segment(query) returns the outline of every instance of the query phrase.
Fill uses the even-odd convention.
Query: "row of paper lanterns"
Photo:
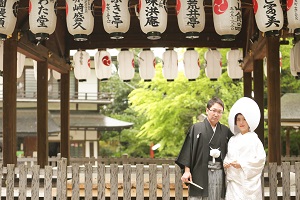
[[[214,28],[216,32],[222,36],[222,40],[226,40],[231,41],[240,32],[242,25],[242,15],[241,0],[213,0],[212,3]],[[69,33],[78,41],[83,41],[87,40],[87,36],[91,34],[94,28],[94,21],[93,10],[94,12],[93,0],[66,0],[66,20]],[[137,11],[141,29],[147,35],[148,39],[159,39],[167,26],[167,1],[154,0],[150,1],[146,0],[140,0]],[[30,29],[35,35],[37,40],[47,39],[55,30],[57,18],[56,13],[56,0],[47,0],[41,1],[33,0],[29,0],[29,23]],[[123,34],[129,30],[130,24],[129,0],[116,1],[114,0],[102,0],[102,13],[103,25],[106,32],[109,33],[112,39],[119,39],[123,38]],[[195,38],[199,37],[199,33],[203,31],[205,26],[205,13],[203,0],[192,1],[186,0],[177,0],[176,6],[178,26],[181,31],[186,34],[187,38]],[[265,32],[267,36],[272,35],[278,35],[283,26],[284,21],[282,8],[279,0],[266,1],[264,0],[253,0],[253,6],[256,22],[258,27],[261,32]],[[6,39],[7,35],[11,35],[15,28],[17,17],[17,8],[18,0],[10,0],[0,5],[2,23],[0,29],[0,35],[2,39]],[[296,34],[300,34],[300,11],[297,0],[287,0],[287,14],[288,26]]]
[[[130,81],[134,76],[135,71],[134,54],[128,50],[123,50],[117,55],[118,65],[118,73],[121,80],[126,81]],[[140,77],[146,81],[150,81],[154,78],[156,61],[154,54],[150,49],[145,49],[139,53],[138,57]],[[97,52],[94,56],[94,64],[96,77],[101,80],[106,80],[110,78],[112,74],[112,63],[110,53],[107,51],[103,50]],[[192,48],[188,48],[184,54],[183,58],[184,76],[190,80],[194,80],[200,76],[200,64],[198,52]],[[206,61],[205,74],[212,80],[216,80],[221,76],[222,70],[221,53],[216,49],[210,49],[205,52],[204,57]],[[226,56],[227,60],[227,72],[229,77],[234,80],[243,78],[243,71],[241,67],[242,59],[242,52],[236,48],[227,52]],[[73,58],[74,64],[74,74],[76,79],[81,80],[85,80],[89,77],[90,71],[90,57],[87,52],[79,50],[75,54]],[[172,50],[166,50],[163,55],[163,77],[172,82],[177,76],[178,72],[178,56],[176,51]],[[300,42],[298,42],[290,49],[290,70],[292,75],[296,77],[300,77],[300,57],[294,55],[300,55]],[[22,76],[26,58],[24,54],[17,52],[17,79]],[[3,42],[0,42],[0,62],[3,63],[3,47]],[[52,74],[54,79],[59,80],[61,76],[59,72],[52,70]],[[34,77],[37,79],[37,62],[33,60]],[[265,57],[264,62],[264,73],[267,77],[267,62]],[[279,51],[280,67],[282,67],[282,53]],[[51,74],[51,70],[48,68],[48,80],[50,80]],[[0,71],[3,71],[3,64],[1,64],[0,67]]]
[[[127,49],[123,49],[117,54],[118,68],[118,75],[122,81],[130,81],[134,76],[135,72],[134,53]],[[138,56],[139,74],[141,78],[146,81],[150,81],[154,78],[156,61],[153,51],[149,49],[143,49]],[[96,77],[101,80],[105,80],[110,78],[112,74],[112,64],[111,57],[108,51],[104,50],[100,50],[94,56],[94,65]],[[194,80],[198,78],[200,74],[200,68],[199,53],[192,48],[188,48],[184,53],[183,60],[184,67],[183,68],[185,77],[190,80]],[[218,79],[222,73],[221,53],[216,49],[209,49],[204,55],[206,62],[205,72],[207,77],[209,77],[212,81]],[[162,73],[165,79],[172,81],[178,76],[178,55],[176,51],[172,49],[167,49],[162,56],[163,65],[162,69]],[[87,79],[90,73],[90,56],[86,51],[78,50],[73,57],[74,74],[76,79],[81,80]],[[228,64],[227,69],[229,77],[233,79],[241,79],[243,76],[243,71],[241,67],[242,53],[240,50],[237,49],[228,51],[227,56]]]
[[[205,65],[205,75],[212,80],[216,80],[222,75],[222,56],[218,49],[209,49],[204,53]],[[134,53],[126,49],[121,50],[117,56],[118,66],[118,75],[122,81],[130,81],[134,76],[135,70]],[[154,78],[156,61],[154,54],[150,49],[144,49],[138,54],[139,76],[145,81],[150,81]],[[183,70],[185,77],[189,80],[194,80],[198,78],[200,74],[200,66],[199,53],[192,48],[188,48],[184,53],[183,58]],[[106,80],[110,78],[112,74],[112,63],[110,54],[105,50],[101,50],[96,53],[94,57],[94,64],[96,77],[101,80]],[[227,63],[227,72],[229,77],[234,80],[240,80],[243,76],[243,71],[241,65],[243,61],[242,51],[238,49],[233,49],[228,51],[226,55]],[[172,81],[178,76],[178,55],[176,51],[172,49],[168,49],[163,53],[162,58],[163,64],[162,73],[165,79]],[[90,71],[90,57],[87,52],[80,50],[75,53],[73,58],[74,62],[74,74],[76,79],[83,80],[88,78]],[[290,66],[291,74],[296,77],[300,75],[300,57],[295,55],[300,55],[300,42],[299,42],[291,48],[290,57]],[[267,63],[265,57],[264,62],[264,73],[267,78]],[[282,53],[279,51],[280,70],[282,66]]]

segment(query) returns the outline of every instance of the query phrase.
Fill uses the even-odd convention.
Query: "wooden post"
[[[252,86],[252,77],[250,72],[244,72],[243,75],[244,92],[244,96],[247,97],[251,98]]]
[[[60,80],[61,86],[61,113],[60,119],[61,129],[61,145],[60,143],[61,156],[67,159],[67,165],[71,164],[70,163],[70,141],[69,137],[70,133],[70,106],[69,104],[70,96],[69,92],[70,88],[70,72],[61,74],[61,82]]]
[[[281,95],[280,84],[280,73],[279,50],[279,39],[278,35],[273,37],[268,37],[267,40],[267,83],[268,91],[267,89],[268,109],[268,156],[269,162],[277,162],[278,165],[281,165],[281,139],[280,135],[281,125],[281,108],[280,99]]]
[[[38,61],[37,64],[37,136],[38,140],[37,147],[37,161],[41,168],[44,168],[47,164],[48,166],[48,63],[45,61]]]
[[[287,127],[286,130],[286,156],[289,157],[290,155],[290,127]]]
[[[261,116],[259,125],[258,126],[255,131],[263,144],[264,144],[264,98],[263,100],[264,94],[264,84],[263,79],[264,81],[263,66],[263,60],[255,60],[254,63],[254,71],[253,69],[254,77],[254,99],[258,105],[260,109]]]
[[[17,37],[15,33],[12,38],[8,39],[4,42],[3,69],[3,163],[5,167],[8,164],[17,164],[16,149],[17,142],[16,127],[16,97],[17,89],[16,85],[17,79],[16,77],[17,73]]]

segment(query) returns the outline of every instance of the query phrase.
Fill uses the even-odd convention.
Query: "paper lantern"
[[[139,72],[141,79],[144,79],[144,81],[151,81],[155,75],[155,67],[156,63],[154,53],[149,49],[142,49],[144,50],[140,52],[138,62],[139,60]]]
[[[33,62],[34,76],[35,80],[37,80],[37,75],[38,77],[37,70],[37,61],[36,60],[32,60]],[[48,69],[48,75],[47,78],[49,82],[51,76],[51,72],[49,68]]]
[[[184,0],[177,0],[176,3],[177,18],[178,24],[180,31],[186,34],[186,38],[192,39],[199,38],[199,33],[202,32],[205,26],[205,14],[203,0],[194,1]]]
[[[147,38],[151,40],[156,40],[161,38],[161,34],[166,30],[167,24],[167,10],[166,3],[167,1],[154,0],[150,1],[146,0],[140,0],[139,3],[139,12],[140,26],[142,31],[146,34],[147,34]]]
[[[286,2],[287,10],[287,14],[288,28],[292,30],[296,36],[300,34],[300,17],[299,19],[300,13],[299,4],[298,0],[287,0]]]
[[[55,31],[57,18],[56,13],[56,0],[43,0],[45,1],[37,0],[30,0],[29,3],[29,24],[30,30],[34,35],[35,33],[35,38],[38,40],[45,40],[49,39],[49,35],[53,33]]]
[[[106,32],[110,34],[110,38],[113,39],[122,39],[124,38],[123,34],[127,32],[129,30],[130,24],[130,14],[128,6],[128,0],[117,1],[115,0],[102,0],[102,17],[104,29]]]
[[[177,52],[172,49],[167,49],[163,54],[163,66],[162,70],[164,78],[168,80],[166,81],[174,81],[178,74],[178,57]]]
[[[22,76],[25,64],[26,56],[24,54],[17,52],[17,78],[20,78]]]
[[[253,0],[253,8],[255,16],[255,18],[258,29],[266,34],[266,36],[278,36],[279,34],[279,30],[281,30],[282,29],[284,20],[283,15],[283,11],[279,0],[268,1],[262,0]]]
[[[299,57],[300,53],[300,42],[297,42],[294,46],[291,51],[292,51],[290,59],[291,59],[291,65],[290,63],[291,72],[293,76],[296,74],[296,76],[300,77],[300,55]]]
[[[196,51],[192,48],[188,48],[186,52],[185,51],[183,60],[184,66],[184,74],[186,78],[190,81],[194,80],[198,78],[200,74],[200,64],[199,55],[197,51]]]
[[[1,39],[0,41],[0,74],[2,77],[3,68],[4,63],[3,65],[4,54],[4,43]]]
[[[241,51],[237,49],[233,49],[227,52],[227,72],[229,77],[234,80],[238,80],[242,78],[243,76],[243,71],[241,66],[241,62],[243,59],[242,51]]]
[[[8,37],[7,36],[12,34],[15,28],[17,19],[18,6],[19,0],[4,0],[6,1],[1,1],[0,6],[0,11],[1,9],[0,16],[1,20],[0,31],[0,40],[4,40]]]
[[[96,53],[94,57],[94,61],[96,77],[101,80],[108,80],[111,76],[112,72],[112,68],[111,64],[112,64],[110,53],[104,50],[101,50]]]
[[[217,33],[217,34],[221,35],[221,40],[224,41],[231,41],[235,40],[235,35],[236,35],[241,31],[242,25],[241,0],[213,0],[213,16],[214,26]]]
[[[211,79],[209,80],[216,80],[221,76],[222,72],[222,57],[220,52],[216,49],[209,49],[209,50],[205,52],[204,57],[206,61],[206,65],[205,72],[207,77]]]
[[[54,70],[52,70],[52,74],[54,79],[58,81],[61,79],[61,73],[58,72]]]
[[[89,36],[92,32],[94,27],[94,18],[92,13],[93,11],[93,0],[66,0],[66,14],[67,26],[69,33],[73,35],[75,41],[86,41],[88,38],[88,34]]]
[[[90,58],[89,54],[85,51],[80,50],[76,52],[73,57],[74,65],[74,74],[76,79],[80,82],[86,81],[90,74]]]
[[[296,69],[295,68],[295,64],[294,51],[294,47],[292,47],[290,51],[290,69],[292,76],[296,77],[297,75]]]
[[[263,62],[264,75],[267,77],[267,59],[268,58],[264,57]],[[281,73],[282,61],[282,54],[279,50],[279,57],[280,71]]]
[[[122,49],[119,53],[117,57],[118,63],[118,73],[121,80],[125,82],[129,82],[134,76],[135,69],[134,68],[134,54],[127,49]]]

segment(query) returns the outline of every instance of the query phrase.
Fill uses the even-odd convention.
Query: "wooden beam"
[[[38,137],[37,144],[37,161],[41,168],[44,168],[47,164],[48,166],[48,65],[46,61],[38,61],[37,64],[37,139]]]
[[[250,72],[244,72],[243,75],[243,80],[244,92],[244,96],[247,97],[251,98],[252,88],[252,77]]]
[[[67,163],[69,166],[70,160],[70,103],[69,105],[70,97],[70,92],[69,94],[70,86],[70,74],[68,73],[66,74],[62,74],[60,83],[61,85],[61,102],[60,106],[61,114],[60,112],[61,136],[60,151],[62,157],[67,158]]]
[[[280,73],[279,50],[279,37],[272,36],[274,37],[266,37],[267,55],[267,83],[268,91],[267,89],[268,111],[268,159],[269,163],[276,162],[279,166],[281,163],[281,108],[280,97],[281,99],[280,78]]]
[[[254,79],[253,84],[254,82],[254,99],[258,105],[259,107],[261,116],[259,124],[255,131],[257,134],[262,143],[264,144],[264,78],[263,65],[263,61],[262,59],[260,60],[255,60],[254,63],[254,68],[253,73]]]
[[[243,70],[247,72],[249,72],[253,71],[253,64],[254,60],[258,60],[263,59],[266,55],[266,38],[260,33],[259,32],[259,37],[257,41],[256,41],[251,45],[251,49],[247,52],[243,60]]]
[[[16,76],[17,72],[17,37],[14,33],[13,37],[4,41],[3,69],[3,163],[5,167],[8,164],[17,164],[16,149],[17,144],[16,123],[16,99],[17,89],[16,84],[17,80]]]
[[[37,61],[47,61],[48,63],[48,67],[57,71],[61,73],[66,73],[70,70],[70,66],[67,62],[67,60],[59,56],[41,44],[36,44],[32,42],[28,39],[28,34],[23,34],[18,42],[18,52],[22,53],[28,57],[33,59]]]

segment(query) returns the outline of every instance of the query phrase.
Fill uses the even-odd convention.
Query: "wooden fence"
[[[29,197],[34,200],[38,200],[39,198],[50,199],[55,198],[61,200],[69,198],[74,199],[80,199],[81,196],[87,199],[97,198],[99,200],[105,200],[105,197],[110,197],[111,200],[118,200],[118,196],[126,200],[132,199],[130,198],[156,200],[158,197],[164,200],[174,199],[179,200],[185,199],[187,195],[187,190],[180,180],[181,174],[179,167],[175,165],[163,164],[162,165],[152,164],[147,165],[141,164],[132,165],[128,164],[119,165],[115,164],[106,165],[100,163],[96,165],[91,164],[79,165],[77,162],[68,167],[64,158],[63,158],[58,161],[57,167],[47,166],[43,170],[37,165],[30,166],[23,164],[16,167],[12,164],[5,167],[0,166],[0,175],[2,186],[1,191],[1,196],[9,200],[17,196],[20,200],[24,200]],[[275,163],[271,163],[265,167],[264,176],[268,176],[268,183],[264,183],[264,191],[262,195],[272,200],[277,200],[281,195],[284,200],[293,198],[300,200],[300,162],[296,162],[294,166],[288,162],[284,162],[280,167]],[[290,181],[293,176],[294,182]]]
[[[123,157],[102,157],[100,156],[96,158],[73,158],[75,157],[70,158],[70,164],[79,163],[77,164],[84,165],[90,163],[95,165],[100,164],[104,164],[108,165],[113,164],[117,164],[121,165],[126,164],[130,164],[134,165],[139,164],[146,164],[144,165],[155,164],[160,165],[165,164],[174,165],[175,158],[146,158],[130,157],[129,158],[127,154],[125,154],[121,156]],[[37,158],[35,157],[19,157],[18,159],[17,157],[18,164],[23,164],[28,165],[33,166],[31,165],[37,164]],[[296,162],[300,162],[300,156],[293,156],[285,157],[287,156],[282,156],[281,158],[282,162],[289,162],[293,166]],[[57,162],[61,159],[61,155],[59,153],[57,156],[48,158],[48,162],[50,166],[57,166]]]

